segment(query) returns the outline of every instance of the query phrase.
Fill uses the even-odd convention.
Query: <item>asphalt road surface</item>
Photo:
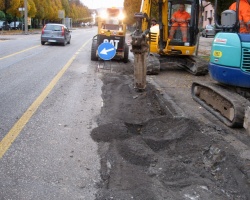
[[[90,41],[96,30],[92,29],[73,30],[71,44],[66,46],[56,45],[40,45],[40,34],[26,35],[2,36],[5,40],[1,40],[0,45],[0,135],[1,143],[0,152],[1,156],[0,165],[0,199],[94,199],[96,191],[96,184],[100,178],[98,171],[100,166],[96,143],[90,138],[90,132],[96,125],[95,117],[99,114],[102,106],[101,89],[102,83],[90,64]]]

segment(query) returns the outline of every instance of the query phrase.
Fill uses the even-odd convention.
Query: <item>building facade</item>
[[[214,9],[211,3],[206,1],[202,1],[203,7],[202,19],[203,29],[206,25],[210,25],[209,24],[213,25],[215,24],[214,19]]]

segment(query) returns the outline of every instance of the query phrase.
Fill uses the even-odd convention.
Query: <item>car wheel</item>
[[[66,46],[67,42],[66,38],[65,40],[64,38],[63,46]]]
[[[68,42],[68,44],[70,44],[71,38],[70,38]]]
[[[46,43],[43,41],[41,41],[41,45],[44,45]]]

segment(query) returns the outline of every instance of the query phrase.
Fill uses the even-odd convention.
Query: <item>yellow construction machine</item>
[[[99,45],[105,42],[108,42],[112,44],[116,49],[116,54],[113,59],[116,59],[123,60],[125,63],[128,62],[129,48],[125,40],[126,32],[126,24],[124,24],[123,19],[124,21],[124,16],[123,12],[120,8],[112,7],[111,8],[107,8],[103,10],[102,11],[99,15],[98,18],[98,31],[97,35],[94,36],[92,40],[91,55],[91,61],[95,61],[99,59],[97,50]]]
[[[208,62],[194,55],[195,54],[199,33],[199,26],[201,18],[201,11],[202,9],[201,0],[142,0],[141,5],[141,10],[139,13],[135,13],[136,25],[136,30],[131,34],[132,39],[131,43],[132,47],[131,51],[134,55],[134,66],[135,88],[142,89],[146,88],[146,74],[158,74],[160,70],[160,65],[173,63],[185,69],[196,76],[200,75],[204,75],[208,73]],[[177,11],[180,4],[184,4],[186,10],[191,16],[187,26],[187,41],[183,42],[182,39],[182,31],[177,26],[174,36],[170,41],[169,34],[172,25],[171,22],[171,18],[174,12]],[[151,20],[153,17],[157,19],[157,25],[152,27],[151,26]],[[156,10],[157,16],[153,16],[153,10]]]

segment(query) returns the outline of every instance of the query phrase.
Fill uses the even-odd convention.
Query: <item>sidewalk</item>
[[[211,49],[212,43],[214,39],[214,37],[207,38],[203,37],[200,37],[199,45],[198,50],[198,56],[210,56]]]
[[[9,31],[3,30],[0,31],[0,36],[3,36],[8,35],[6,36],[15,35],[25,35],[24,31],[20,30],[11,30]],[[28,35],[33,34],[39,34],[41,33],[41,29],[31,29],[29,30],[28,31]]]

